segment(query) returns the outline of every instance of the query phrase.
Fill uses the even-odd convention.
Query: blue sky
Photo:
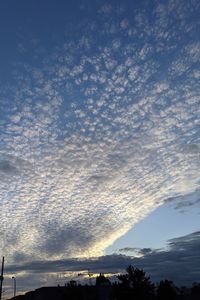
[[[151,248],[161,249],[167,247],[167,240],[188,234],[195,231],[199,228],[199,218],[200,214],[197,206],[193,206],[184,210],[175,210],[174,207],[168,204],[169,205],[163,205],[158,208],[145,218],[139,222],[130,230],[122,237],[115,241],[113,245],[112,245],[106,249],[106,253],[110,254],[114,252],[115,253],[123,253],[127,254],[126,248]],[[130,249],[128,251],[130,255],[134,250]]]
[[[0,61],[0,155],[1,238],[0,254],[5,255],[10,274],[20,264],[21,268],[16,275],[21,281],[21,289],[54,283],[60,270],[50,269],[34,281],[31,275],[31,266],[37,261],[44,261],[51,266],[55,262],[68,261],[70,272],[74,267],[68,260],[80,259],[87,261],[95,257],[97,264],[111,254],[112,262],[116,261],[116,271],[136,255],[138,264],[142,267],[140,257],[154,277],[165,276],[164,268],[156,273],[148,259],[155,262],[166,256],[168,249],[175,260],[180,243],[186,254],[195,253],[199,241],[200,157],[200,99],[199,88],[200,68],[199,15],[200,5],[198,0],[134,1],[40,1],[0,1],[0,36],[1,40]],[[191,265],[191,276],[179,280],[186,284],[196,279]],[[30,263],[29,272],[22,270]],[[117,261],[121,255],[127,257],[122,261]],[[147,254],[142,248],[152,248]],[[135,248],[130,251],[123,252],[125,248]],[[163,248],[162,256],[157,248]]]

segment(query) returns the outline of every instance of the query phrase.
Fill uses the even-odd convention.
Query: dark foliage
[[[30,300],[106,300],[177,300],[200,300],[200,283],[193,284],[192,288],[183,287],[177,288],[172,281],[166,280],[162,280],[155,288],[155,286],[143,270],[134,267],[130,265],[127,269],[125,274],[122,274],[117,277],[119,281],[112,284],[108,278],[101,274],[96,279],[96,286],[80,285],[75,281],[71,281],[63,287],[60,286],[56,287],[49,287],[41,288],[31,292],[29,292],[22,296],[17,296],[15,300],[19,299]]]
[[[154,284],[151,283],[150,279],[143,270],[141,270],[130,265],[127,269],[127,273],[123,275],[119,275],[118,278],[120,282],[117,288],[116,299],[136,299],[140,300],[147,299],[145,300],[152,299],[153,299],[154,295],[154,291],[155,289]]]
[[[100,275],[96,277],[96,286],[107,286],[111,285],[110,280],[100,273]]]
[[[175,286],[174,287],[173,282],[166,280],[159,282],[159,284],[157,290],[157,299],[162,300],[166,300],[170,299],[171,300],[175,300],[177,297],[177,292]]]
[[[200,298],[200,283],[194,283],[191,291],[192,299],[197,300],[198,299],[199,300]]]

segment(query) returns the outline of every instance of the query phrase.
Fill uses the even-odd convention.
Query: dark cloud
[[[169,240],[168,243],[168,250],[153,250],[150,254],[144,255],[144,257],[140,259],[136,259],[136,264],[143,268],[151,274],[154,280],[158,280],[164,278],[168,278],[172,280],[179,285],[183,284],[184,285],[190,284],[195,281],[199,280],[200,272],[200,257],[199,253],[200,245],[200,232],[194,232],[194,233],[181,237]]]
[[[72,226],[68,225],[62,226],[62,227],[54,221],[54,223],[49,226],[45,227],[44,234],[45,238],[42,245],[40,246],[39,247],[39,251],[46,253],[50,256],[57,254],[63,254],[63,250],[67,256],[69,255],[72,257],[77,249],[86,249],[90,244],[92,241],[92,237],[91,233],[87,230],[83,228],[80,228],[76,225]]]
[[[194,155],[200,155],[200,145],[198,144],[188,144],[183,146],[183,151],[185,154]]]
[[[31,256],[28,255],[24,253],[20,252],[16,252],[13,257],[13,260],[16,262],[20,262],[18,261],[22,262],[26,261],[31,260]]]
[[[102,272],[105,273],[113,273],[124,272],[127,266],[131,264],[137,267],[142,268],[151,276],[152,280],[156,282],[162,279],[167,278],[174,281],[178,285],[190,285],[194,282],[199,280],[200,272],[200,255],[199,251],[200,247],[200,232],[195,232],[188,235],[173,239],[168,241],[168,248],[164,250],[154,250],[147,248],[140,249],[140,254],[144,255],[141,257],[132,257],[130,256],[113,254],[96,258],[80,259],[70,259],[42,261],[36,261],[28,263],[24,263],[7,266],[6,271],[8,273],[16,273],[24,271],[28,274],[31,273],[38,274],[43,281],[44,274],[72,272],[78,272],[82,270],[89,270],[96,273]],[[135,248],[126,248],[130,250]]]
[[[129,247],[126,247],[119,249],[119,252],[123,252],[121,253],[126,252],[133,252],[138,251],[139,248]]]
[[[129,252],[136,253],[138,255],[146,255],[152,252],[153,250],[150,248],[141,248],[143,249],[139,248],[130,247],[127,247],[119,249],[119,252],[124,253],[131,253]]]
[[[0,172],[2,172],[4,176],[18,176],[24,174],[27,176],[31,174],[34,174],[33,165],[26,160],[25,160],[12,155],[2,155],[0,158]]]
[[[152,252],[152,249],[150,248],[144,248],[140,249],[140,253],[143,255],[146,255]]]
[[[79,259],[81,258],[73,259],[54,260],[44,261],[36,261],[29,263],[25,263],[13,265],[8,266],[6,270],[9,273],[25,271],[28,272],[45,273],[58,272],[74,271],[87,270],[89,269],[94,272],[116,272],[121,271],[125,269],[127,265],[133,262],[133,258],[129,257],[129,256],[113,254],[114,255],[108,255],[97,258]]]
[[[14,175],[18,173],[18,171],[16,167],[12,165],[12,163],[6,160],[0,160],[0,172],[2,172],[8,175]]]
[[[183,251],[183,250],[187,251],[190,249],[191,251],[195,251],[199,250],[200,240],[200,231],[198,231],[191,234],[177,238],[171,239],[169,241],[169,245],[172,250],[179,250]]]

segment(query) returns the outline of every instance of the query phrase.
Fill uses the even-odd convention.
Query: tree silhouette
[[[176,299],[177,295],[176,289],[172,281],[166,280],[161,280],[159,284],[157,290],[157,299],[168,300],[168,299],[172,300]]]
[[[197,300],[195,299],[200,299],[200,283],[194,283],[191,291],[192,299]]]
[[[109,279],[104,276],[104,275],[100,273],[100,275],[96,277],[96,286],[109,286],[111,284]]]
[[[155,290],[154,284],[151,283],[150,279],[143,270],[134,267],[130,265],[127,269],[126,268],[127,273],[122,275],[119,275],[118,278],[120,282],[119,285],[121,288],[122,293],[119,297],[119,299],[135,299],[139,300],[146,299],[152,299],[154,296],[154,288]]]

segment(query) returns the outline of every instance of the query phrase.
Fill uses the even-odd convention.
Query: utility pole
[[[0,300],[2,299],[2,290],[3,282],[4,276],[3,278],[4,268],[4,257],[3,255],[2,262],[1,272],[0,281]]]

